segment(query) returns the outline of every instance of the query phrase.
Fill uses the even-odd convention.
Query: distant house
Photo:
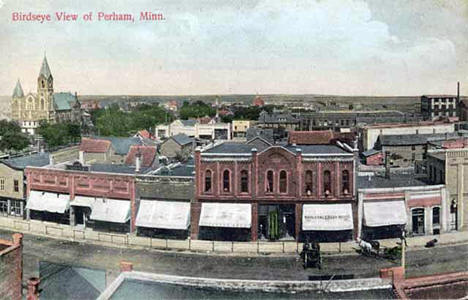
[[[265,129],[256,127],[251,127],[246,129],[246,137],[247,141],[251,140],[256,137],[260,137],[273,144],[274,142],[274,136],[273,129],[267,128],[269,129]]]
[[[247,130],[253,126],[256,122],[257,121],[247,120],[233,120],[232,123],[233,138],[245,138],[247,133]]]
[[[190,137],[198,138],[203,139],[216,139],[231,140],[231,123],[220,123],[213,119],[209,118],[204,118],[199,120],[175,120],[170,124],[157,126],[155,130],[155,134],[157,139],[161,139],[166,138],[180,134],[184,134]]]
[[[184,134],[179,134],[171,137],[161,144],[160,149],[160,154],[169,158],[174,158],[178,155],[184,155],[182,156],[188,155],[192,152],[194,145],[194,139],[189,137]]]
[[[362,153],[363,156],[365,160],[365,164],[368,165],[376,166],[377,165],[382,165],[384,162],[384,157],[383,153],[377,150],[373,149],[372,149]]]
[[[84,137],[81,142],[80,149],[80,161],[83,163],[110,163],[123,164],[132,146],[139,145],[143,145],[154,146],[154,141],[139,137]]]
[[[147,130],[145,129],[143,130],[138,131],[135,135],[135,137],[139,137],[147,139],[154,139],[154,135]]]
[[[265,105],[265,101],[259,96],[257,95],[254,99],[252,103],[253,106],[256,106],[261,107]]]
[[[258,136],[246,142],[246,144],[254,146],[257,150],[261,152],[262,151],[273,145],[273,144],[268,141],[265,139],[259,136]]]

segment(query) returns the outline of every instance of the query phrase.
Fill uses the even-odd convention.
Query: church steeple
[[[51,76],[51,72],[48,64],[46,56],[44,54],[44,57],[41,68],[39,75],[40,78],[41,74],[43,76],[47,79]]]
[[[19,79],[18,79],[17,83],[13,92],[13,98],[20,98],[24,97],[24,93]]]

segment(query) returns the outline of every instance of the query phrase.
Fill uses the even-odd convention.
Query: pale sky
[[[185,0],[137,1],[111,0],[106,1],[86,0],[75,1],[55,0],[0,0],[0,95],[11,95],[17,79],[20,79],[25,92],[36,90],[36,81],[45,51],[54,79],[55,91],[76,91],[80,94],[182,95],[195,94],[265,94],[276,93],[299,94],[387,95],[456,94],[456,81],[461,81],[463,95],[468,93],[468,0],[316,0],[302,1],[286,0]],[[84,13],[93,12],[94,18],[99,11],[110,13],[133,13],[136,22],[86,22],[81,19]],[[12,22],[12,12],[52,14],[52,22]],[[140,11],[162,12],[166,18],[163,22],[139,22]],[[79,21],[66,23],[55,20],[55,12],[79,13]]]

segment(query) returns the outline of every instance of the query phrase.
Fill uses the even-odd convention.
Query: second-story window
[[[285,170],[281,170],[283,171],[280,171],[279,185],[279,189],[280,193],[286,193],[287,191],[287,172]]]
[[[212,188],[212,172],[209,170],[208,169],[205,173],[205,192],[211,192]]]
[[[229,170],[225,170],[223,173],[223,192],[229,192],[230,190],[230,174]]]
[[[313,174],[311,170],[307,170],[305,173],[305,194],[307,195],[311,195],[313,191]]]
[[[266,181],[266,192],[273,192],[274,184],[274,177],[273,170],[272,172],[271,170],[267,172]]]
[[[342,193],[344,194],[348,194],[350,190],[350,183],[349,172],[348,170],[344,170],[342,173]]]
[[[326,170],[323,174],[323,191],[326,196],[330,194],[331,194],[331,175],[330,171]]]
[[[248,193],[249,189],[249,185],[248,183],[249,179],[248,172],[247,170],[242,170],[241,173],[241,192],[244,193]]]
[[[15,178],[14,183],[14,192],[19,192],[19,180],[16,180]]]

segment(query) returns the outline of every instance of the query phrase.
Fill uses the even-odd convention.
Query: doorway
[[[295,204],[289,205],[278,204],[276,205],[259,205],[259,220],[258,225],[259,239],[274,241],[277,240],[291,240],[295,239]]]
[[[458,230],[458,226],[457,209],[457,203],[456,199],[452,199],[451,205],[450,208],[450,231],[456,231]]]
[[[425,218],[424,213],[424,209],[422,208],[417,208],[412,210],[412,233],[415,235],[422,235],[425,233],[424,228]]]

